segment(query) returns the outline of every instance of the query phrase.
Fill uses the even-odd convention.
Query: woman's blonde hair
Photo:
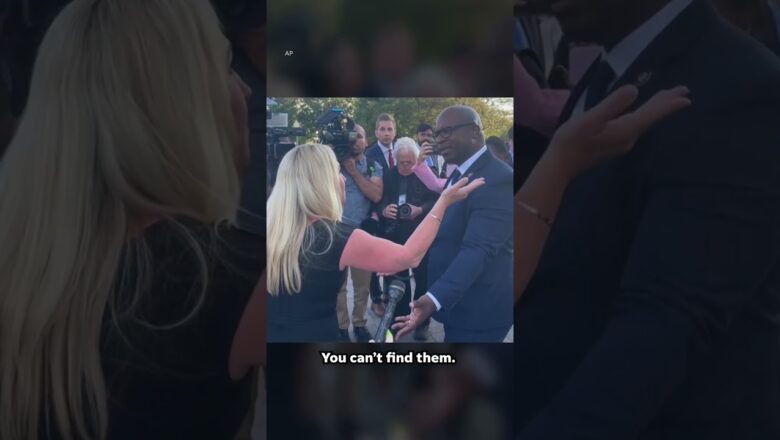
[[[324,220],[326,225],[332,225],[341,220],[343,209],[342,195],[339,189],[339,166],[334,153],[330,147],[318,144],[304,144],[294,148],[283,157],[278,170],[276,181],[267,203],[267,270],[268,290],[271,295],[277,295],[282,287],[289,293],[299,293],[302,283],[302,275],[298,258],[313,244],[313,235],[310,226],[312,220]]]
[[[64,439],[106,438],[108,421],[108,402],[100,355],[101,325],[111,313],[115,281],[133,264],[137,287],[143,285],[146,250],[142,238],[134,239],[133,227],[150,216],[171,221],[180,215],[209,224],[234,219],[240,189],[236,167],[238,134],[232,119],[229,90],[229,47],[208,0],[75,0],[65,7],[49,29],[39,49],[25,113],[0,168],[0,324],[0,439],[35,439],[56,431]],[[197,257],[204,264],[202,248]]]

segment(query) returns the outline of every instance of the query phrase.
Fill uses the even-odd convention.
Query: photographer
[[[370,212],[371,204],[381,202],[383,190],[383,169],[377,162],[368,160],[365,153],[367,145],[365,129],[359,125],[355,125],[356,139],[353,149],[353,156],[345,158],[340,161],[342,175],[345,181],[345,198],[342,222],[353,227],[361,227],[369,232],[376,229],[376,221],[370,218]],[[349,273],[352,279],[354,295],[354,300],[352,316],[353,332],[358,342],[367,342],[372,337],[366,329],[366,314],[369,295],[369,285],[371,273],[351,266]],[[343,341],[350,341],[349,330],[350,321],[347,304],[347,279],[338,294],[337,305],[337,312],[339,327],[339,338]]]
[[[426,123],[422,123],[417,127],[416,142],[422,149],[427,143],[431,145],[435,144],[433,136],[433,127]],[[425,158],[425,163],[433,172],[438,177],[446,177],[446,171],[444,159],[438,154],[431,154]]]
[[[415,142],[410,137],[400,138],[396,143],[393,151],[396,167],[385,173],[384,178],[384,195],[378,208],[383,216],[379,227],[385,238],[396,243],[405,243],[437,200],[439,195],[426,187],[413,171],[418,159],[419,149]],[[392,276],[385,279],[386,286],[395,278],[402,279],[406,285],[406,296],[399,301],[396,311],[396,315],[404,315],[409,313],[408,305],[410,301],[408,297],[411,287],[408,268]],[[417,268],[413,269],[415,284],[415,298],[425,295],[427,288],[427,257],[425,257]],[[425,340],[427,324],[417,328],[414,335],[416,340]]]

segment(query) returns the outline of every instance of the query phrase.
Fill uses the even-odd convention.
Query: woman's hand
[[[442,192],[441,197],[447,204],[448,206],[458,201],[465,199],[472,192],[481,186],[485,184],[484,178],[478,178],[469,183],[467,177],[463,177],[454,184]]]
[[[690,91],[685,87],[679,87],[659,92],[634,112],[623,114],[638,97],[638,89],[634,86],[624,86],[614,92],[594,108],[568,121],[557,130],[548,149],[548,153],[557,156],[562,168],[561,171],[572,178],[581,172],[605,160],[628,152],[644,132],[660,120],[673,113],[690,105],[691,101],[687,96]]]

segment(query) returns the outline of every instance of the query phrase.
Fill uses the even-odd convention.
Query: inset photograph
[[[268,314],[268,342],[511,342],[513,275],[513,156],[511,135],[513,100],[509,98],[272,98],[268,99],[268,198],[267,202]]]

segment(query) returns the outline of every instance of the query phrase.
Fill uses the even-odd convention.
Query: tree
[[[375,120],[380,113],[389,113],[395,117],[397,125],[397,135],[401,137],[406,136],[414,138],[417,126],[424,122],[434,126],[439,113],[447,107],[454,105],[467,105],[475,109],[481,116],[486,137],[495,136],[505,138],[508,130],[512,125],[511,100],[496,100],[485,98],[273,98],[278,104],[271,109],[276,113],[288,113],[290,124],[296,123],[309,131],[308,142],[316,139],[316,120],[331,107],[343,108],[356,122],[364,127],[370,140],[374,138]]]

